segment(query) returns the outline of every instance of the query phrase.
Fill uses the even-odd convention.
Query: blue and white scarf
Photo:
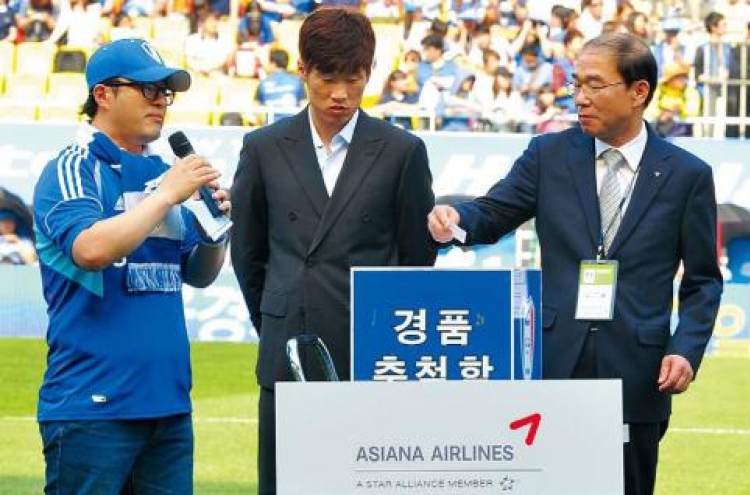
[[[127,256],[126,267],[126,287],[129,292],[177,292],[182,288],[181,265],[181,245],[185,234],[180,205],[173,207],[158,227],[131,253]],[[113,169],[119,168],[121,180],[123,206],[125,211],[133,209],[157,187],[168,166],[157,156],[139,155],[133,154],[119,148],[103,133],[95,132],[89,148],[97,158],[112,165]],[[104,205],[107,215],[115,215],[116,205]],[[101,188],[101,180],[97,176],[97,182]]]

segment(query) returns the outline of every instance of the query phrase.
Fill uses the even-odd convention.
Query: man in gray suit
[[[299,38],[299,73],[307,88],[309,106],[299,114],[246,135],[232,189],[235,225],[231,245],[233,266],[260,341],[257,375],[261,388],[259,406],[259,494],[276,494],[275,463],[274,383],[292,378],[284,352],[287,339],[303,333],[319,334],[331,352],[338,375],[347,380],[350,374],[349,272],[351,266],[432,266],[436,253],[424,220],[434,203],[426,150],[422,140],[385,122],[369,117],[359,107],[373,63],[376,36],[367,18],[355,11],[338,8],[319,8],[303,21]]]
[[[494,185],[485,196],[455,206],[437,205],[429,217],[429,227],[436,241],[449,242],[457,225],[467,231],[466,244],[492,243],[533,216],[541,248],[543,273],[543,372],[545,378],[618,378],[622,380],[624,421],[628,424],[629,440],[624,449],[625,492],[629,495],[653,494],[660,439],[666,430],[671,410],[671,395],[686,391],[697,373],[717,315],[723,284],[718,265],[716,246],[717,209],[711,168],[700,159],[656,135],[643,120],[643,114],[653,95],[657,80],[657,66],[649,47],[639,38],[626,34],[606,34],[587,42],[578,57],[570,91],[578,108],[579,127],[533,138],[506,178]],[[678,295],[678,323],[673,332],[669,329],[673,306],[673,285],[679,266],[683,266]],[[587,274],[602,273],[609,284],[587,285]]]

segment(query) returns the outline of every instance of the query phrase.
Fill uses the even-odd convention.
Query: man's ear
[[[635,83],[635,87],[634,94],[635,95],[634,102],[634,107],[636,107],[644,105],[650,89],[650,86],[648,82],[644,80],[640,80]]]
[[[108,100],[112,93],[109,88],[103,85],[96,85],[92,91],[92,95],[97,103],[97,106],[101,106],[106,105]]]

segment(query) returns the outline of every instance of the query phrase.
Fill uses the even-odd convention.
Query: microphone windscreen
[[[190,142],[184,132],[180,131],[177,131],[169,136],[168,141],[175,155],[179,158],[183,158],[191,154],[194,154],[195,152]]]

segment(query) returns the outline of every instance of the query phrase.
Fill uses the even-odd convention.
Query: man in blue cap
[[[106,44],[93,54],[85,70],[89,94],[82,111],[91,120],[81,125],[74,143],[62,150],[44,169],[34,191],[36,242],[49,317],[47,370],[39,393],[38,417],[46,464],[46,494],[192,493],[193,445],[190,392],[191,380],[188,343],[181,290],[183,282],[204,288],[216,278],[225,257],[225,241],[210,241],[195,225],[193,214],[183,204],[204,184],[215,188],[213,196],[225,213],[231,208],[226,191],[218,190],[218,174],[204,157],[192,154],[169,166],[159,157],[149,153],[148,144],[160,136],[167,108],[177,93],[190,87],[189,73],[166,66],[156,51],[144,40],[128,39]]]

